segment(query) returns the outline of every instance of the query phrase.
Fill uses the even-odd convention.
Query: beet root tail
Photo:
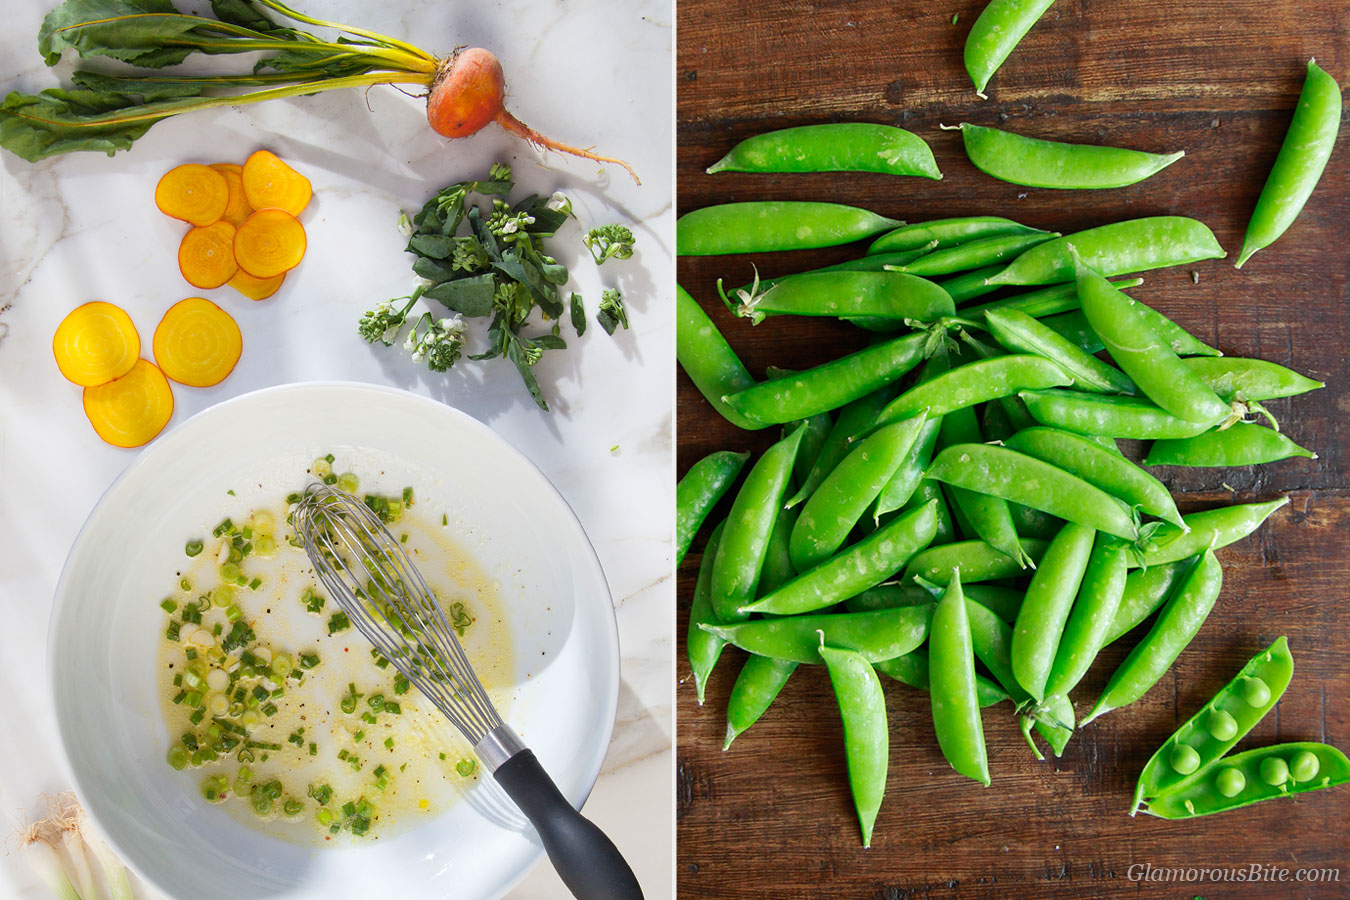
[[[540,133],[523,123],[503,107],[494,118],[502,127],[537,147],[564,153],[598,162],[616,165],[625,169],[635,183],[640,186],[641,182],[633,168],[623,160],[599,155],[589,150],[575,147],[558,142]]]

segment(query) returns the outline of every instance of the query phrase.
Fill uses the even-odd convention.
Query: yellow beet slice
[[[207,289],[220,287],[229,281],[238,269],[234,253],[235,227],[228,222],[222,220],[206,226],[195,227],[187,232],[180,244],[178,255],[179,268],[185,279],[194,286]]]
[[[284,210],[297,217],[307,205],[312,195],[310,181],[268,150],[259,150],[252,154],[243,166],[242,173],[243,186],[248,201],[254,209],[259,210],[270,207]]]
[[[244,192],[242,177],[242,167],[236,164],[226,163],[219,163],[208,166],[225,177],[228,189],[228,197],[227,204],[220,218],[237,227],[254,211]]]
[[[237,230],[234,236],[233,252],[234,258],[240,268],[257,278],[270,278],[284,273],[295,267],[303,258],[306,247],[306,235],[303,226],[293,215],[280,208],[262,208],[253,213]]]
[[[161,178],[155,189],[155,203],[160,210],[170,216],[200,226],[209,225],[219,220],[226,209],[229,199],[229,188],[225,178],[221,173],[205,165],[185,164],[172,169]]]
[[[104,384],[124,375],[134,366],[140,351],[139,335],[129,315],[119,307],[102,301],[93,301],[76,308],[61,321],[53,337],[53,352],[62,375],[75,384],[86,387]]]
[[[83,397],[84,410],[98,436],[113,446],[132,448],[146,444],[161,432],[172,415],[174,404],[171,388],[165,376],[155,365],[139,358],[125,375],[106,384],[84,388]]]
[[[254,301],[260,301],[266,299],[275,294],[282,284],[285,278],[285,273],[269,278],[257,278],[240,268],[227,284]]]
[[[227,312],[205,298],[191,297],[178,302],[166,311],[155,331],[152,343],[155,361],[161,371],[172,380],[188,386],[207,387],[220,383],[229,375],[239,360],[242,349],[242,336],[237,324]]]

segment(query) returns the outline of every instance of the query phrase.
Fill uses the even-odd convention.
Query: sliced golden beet
[[[291,213],[279,208],[262,208],[253,213],[238,229],[234,236],[233,252],[235,260],[240,268],[257,278],[270,278],[284,273],[295,267],[303,258],[306,247],[306,235],[303,226]]]
[[[160,210],[170,216],[198,226],[209,225],[219,220],[226,209],[229,201],[229,188],[225,178],[221,173],[205,165],[185,164],[172,169],[161,178],[155,189],[155,203]]]
[[[282,209],[294,216],[299,216],[313,195],[310,181],[268,150],[259,150],[252,154],[242,168],[242,182],[248,202],[256,210],[271,208]]]
[[[152,342],[155,361],[165,376],[179,383],[196,387],[207,387],[220,383],[230,374],[241,356],[242,336],[237,324],[227,312],[205,298],[190,297],[175,304],[165,313],[155,331]]]
[[[227,204],[220,218],[237,227],[254,211],[244,192],[242,177],[242,167],[236,164],[226,163],[211,164],[209,168],[218,172],[225,178],[229,192]]]
[[[68,380],[85,388],[104,384],[124,375],[135,365],[140,349],[139,335],[129,315],[119,307],[102,301],[93,301],[76,308],[61,321],[53,337],[53,351],[59,370]]]
[[[245,296],[255,301],[260,301],[268,298],[278,291],[285,279],[285,273],[269,278],[257,278],[240,268],[227,284]]]
[[[194,286],[207,289],[220,287],[229,281],[238,269],[234,253],[235,227],[228,222],[221,220],[210,225],[195,227],[187,232],[180,244],[178,255],[179,268],[185,279]]]
[[[161,432],[171,417],[174,406],[171,388],[164,374],[153,364],[139,358],[126,374],[106,384],[85,388],[83,395],[84,410],[98,436],[113,446],[132,448],[146,444]]]

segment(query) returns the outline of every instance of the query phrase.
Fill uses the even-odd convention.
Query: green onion
[[[353,494],[359,489],[359,478],[354,472],[345,472],[337,476],[336,483],[339,489],[349,494]]]
[[[203,783],[201,789],[202,796],[209,802],[216,803],[224,799],[228,786],[228,782],[224,776],[216,775],[207,778]]]
[[[179,605],[171,598],[167,598],[161,602],[160,606],[168,613],[174,613]]]
[[[347,629],[351,627],[350,621],[344,612],[338,611],[331,616],[328,623],[328,633],[331,635]]]
[[[186,543],[185,548],[185,554],[189,557],[195,557],[201,553],[204,546],[202,540],[191,540]]]
[[[295,817],[301,814],[304,806],[302,801],[295,799],[288,799],[283,806],[283,813],[288,817]]]
[[[169,748],[167,756],[167,761],[170,766],[176,770],[181,770],[185,768],[188,762],[188,752],[180,745],[176,744]]]
[[[213,537],[219,537],[233,530],[234,526],[230,519],[226,517],[212,532]]]
[[[388,737],[384,742],[384,746],[388,749],[394,749],[394,741],[393,737]]]
[[[169,623],[165,633],[166,640],[176,642],[180,641],[180,622],[174,621]]]
[[[320,664],[320,659],[318,655],[313,653],[304,653],[299,656],[300,667],[303,669],[312,669]]]
[[[463,758],[456,765],[456,770],[459,775],[466,777],[473,775],[476,769],[476,761],[471,758]]]

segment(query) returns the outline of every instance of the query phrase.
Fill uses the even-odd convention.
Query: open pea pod
[[[1265,800],[1287,797],[1350,782],[1350,762],[1342,751],[1327,744],[1308,742],[1297,742],[1255,749],[1224,758],[1212,767],[1202,771],[1204,776],[1150,800],[1145,809],[1147,813],[1166,819],[1184,819],[1240,808]]]
[[[1137,783],[1131,815],[1137,812],[1141,804],[1205,779],[1209,768],[1221,758],[1275,706],[1292,678],[1293,662],[1285,637],[1280,637],[1267,649],[1250,660],[1233,680],[1183,725],[1162,745],[1145,766]]]

